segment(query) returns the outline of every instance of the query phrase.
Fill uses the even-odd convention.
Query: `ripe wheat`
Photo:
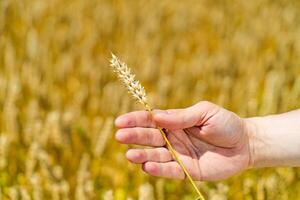
[[[138,80],[135,80],[135,75],[133,74],[132,73],[130,68],[123,62],[118,59],[118,57],[113,54],[112,53],[111,66],[125,86],[128,90],[131,95],[140,103],[152,114],[152,107],[148,104],[145,90]],[[169,149],[173,155],[175,159],[179,164],[187,177],[191,183],[198,195],[197,199],[204,200],[203,196],[197,187],[195,183],[182,162],[179,158],[176,152],[171,144],[162,128],[158,127],[157,127],[161,133]]]

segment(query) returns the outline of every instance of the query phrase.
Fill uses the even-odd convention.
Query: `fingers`
[[[164,146],[165,142],[159,130],[152,128],[142,128],[136,127],[134,128],[127,128],[119,129],[116,134],[115,137],[118,142],[125,144],[133,144],[149,146],[157,147]]]
[[[197,123],[198,119],[198,116],[196,110],[192,107],[188,107],[190,108],[183,109],[177,112],[159,111],[155,111],[154,114],[153,118],[158,126],[172,130],[182,129],[193,126]]]
[[[219,108],[218,106],[209,102],[203,101],[192,106],[184,109],[176,109],[161,111],[163,110],[153,110],[154,116],[153,116],[147,111],[137,111],[125,114],[121,116],[116,119],[115,124],[118,128],[146,127],[145,128],[149,127],[153,128],[158,126],[172,130],[188,128],[197,125],[203,121],[208,112],[213,112]]]
[[[196,125],[200,125],[200,124],[205,117],[207,113],[213,110],[213,109],[217,109],[217,106],[211,103],[207,102],[201,102],[185,109],[181,109],[176,111],[177,112],[161,111],[154,111],[154,115],[153,118],[157,125],[157,126],[165,128],[172,130],[175,130],[188,128]]]
[[[124,128],[141,127],[145,127],[145,128],[149,127],[153,128],[156,127],[151,115],[148,111],[137,111],[128,113],[122,115],[116,119],[115,124],[117,128]]]
[[[127,113],[118,117],[115,121],[115,124],[117,128],[131,128],[136,127],[155,128],[156,126],[155,122],[153,119],[153,117],[149,111],[136,111],[128,113]],[[174,113],[178,112],[183,109],[171,109],[166,112],[170,113]],[[154,110],[154,112],[163,112],[165,111],[159,110]]]
[[[142,169],[147,173],[153,176],[165,177],[167,178],[180,179],[184,179],[185,177],[185,175],[179,164],[175,161],[171,161],[171,162],[162,163],[154,162],[147,162],[143,164]]]
[[[151,161],[154,162],[167,162],[172,160],[172,156],[170,152],[165,148],[154,148],[152,149],[131,149],[127,151],[126,156],[129,161],[139,164]]]

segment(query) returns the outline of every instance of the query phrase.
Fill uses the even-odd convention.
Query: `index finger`
[[[117,128],[132,128],[136,127],[151,128],[157,128],[155,121],[154,122],[153,117],[149,111],[133,111],[135,112],[130,112],[122,115],[118,117],[115,121],[115,124]],[[161,113],[169,113],[169,114],[178,112],[182,110],[183,109],[172,109],[164,110],[154,109],[153,112],[154,114]]]
[[[154,121],[153,121],[151,113],[147,111],[135,111],[133,112],[127,113],[118,117],[115,121],[115,124],[117,128],[129,128],[138,127],[151,128],[155,128],[156,126]]]

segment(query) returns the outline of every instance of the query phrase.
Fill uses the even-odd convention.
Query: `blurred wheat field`
[[[0,199],[12,199],[33,200],[46,199],[89,199],[122,200],[137,199],[141,200],[192,199],[195,195],[187,182],[155,178],[144,174],[139,167],[126,161],[124,154],[128,147],[117,144],[113,138],[115,130],[113,123],[115,117],[120,114],[142,108],[134,104],[111,72],[109,66],[110,51],[114,52],[132,67],[149,94],[151,104],[159,108],[175,108],[188,106],[201,100],[209,100],[235,112],[244,117],[282,112],[300,107],[300,2],[296,0],[287,1],[281,0],[236,0],[228,1],[194,0],[180,1],[164,0],[160,1],[82,0],[0,0]],[[296,168],[276,168],[272,169],[249,170],[226,181],[199,183],[199,187],[206,197],[213,200],[238,199],[300,199],[300,170]]]

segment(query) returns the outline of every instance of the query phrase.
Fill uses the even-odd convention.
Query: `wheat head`
[[[123,62],[118,59],[118,57],[113,54],[112,55],[112,59],[110,60],[111,66],[118,76],[121,81],[122,81],[124,85],[128,90],[128,91],[135,99],[146,107],[149,107],[149,105],[147,101],[146,94],[144,87],[141,85],[139,81],[135,79],[135,75],[132,73],[130,68]]]
[[[148,104],[144,87],[141,85],[139,81],[135,79],[135,75],[131,72],[131,70],[124,62],[120,61],[118,57],[111,53],[112,55],[112,59],[110,60],[111,66],[130,93],[136,100],[142,104],[143,104],[147,111],[149,111],[151,115],[153,115],[151,106]],[[162,128],[158,127],[157,128],[161,133],[170,151],[173,155],[175,159],[181,167],[187,177],[191,183],[198,195],[197,199],[204,200],[203,196],[197,187],[195,183],[185,167],[183,163],[179,158],[176,152],[171,144]]]

